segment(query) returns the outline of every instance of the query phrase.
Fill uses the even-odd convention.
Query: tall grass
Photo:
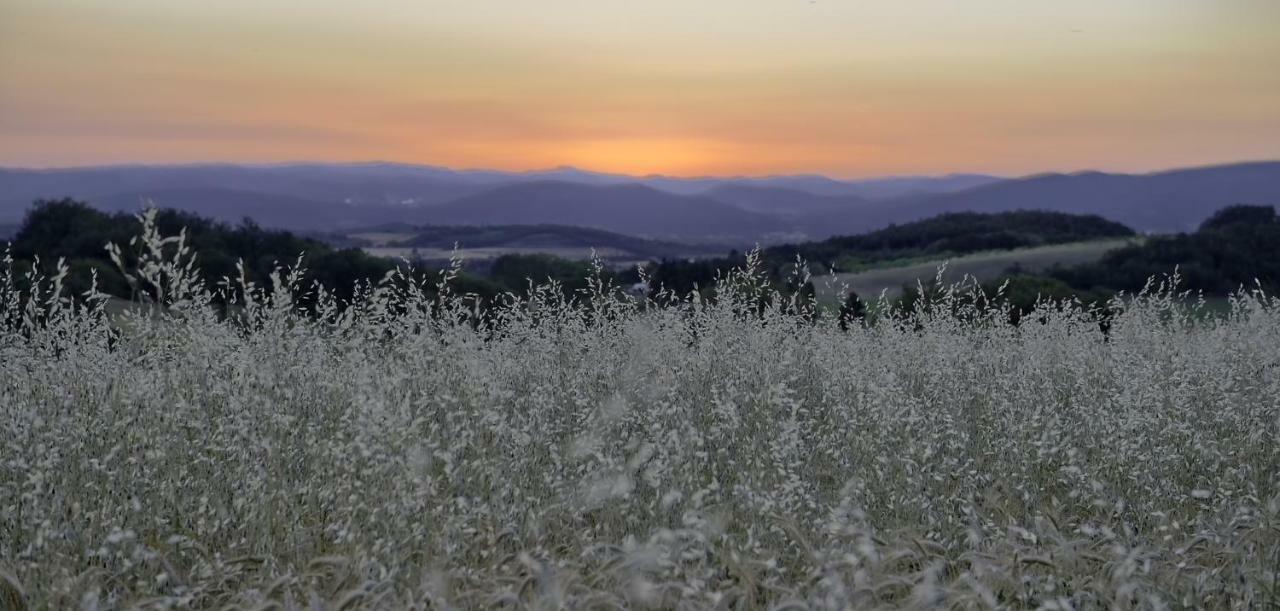
[[[848,330],[783,299],[761,300],[762,279],[750,268],[725,279],[714,302],[669,297],[667,307],[621,299],[600,282],[574,303],[552,286],[480,311],[469,298],[395,274],[342,306],[306,287],[302,272],[284,270],[266,287],[230,280],[219,289],[234,315],[221,315],[180,239],[160,237],[146,217],[131,280],[157,311],[109,318],[98,295],[73,300],[57,292],[58,278],[0,279],[0,604],[36,609],[197,608],[291,609],[436,608],[1178,608],[1263,608],[1280,600],[1280,305],[1264,294],[1240,294],[1225,317],[1196,316],[1173,291],[1154,289],[1116,306],[1106,336],[1088,312],[1047,304],[1014,328],[1000,310],[944,293],[966,316],[939,306]]]

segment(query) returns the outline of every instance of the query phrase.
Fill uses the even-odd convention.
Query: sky
[[[602,171],[686,176],[820,173],[838,177],[985,172],[1007,175],[1088,169],[1134,171],[1280,157],[1280,0],[330,0],[0,0],[0,166],[49,167],[123,163],[386,161],[525,171],[567,165]]]

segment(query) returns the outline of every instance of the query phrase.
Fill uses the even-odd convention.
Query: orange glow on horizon
[[[379,0],[359,9],[335,0],[207,1],[0,0],[0,165],[57,166],[131,162],[397,161],[458,167],[527,170],[567,165],[628,174],[710,175],[816,172],[837,176],[981,171],[1006,174],[1091,168],[1129,171],[1280,156],[1280,36],[1280,4],[1270,0],[1116,0],[1105,7],[1015,0],[930,0],[917,3],[762,0],[656,0],[638,5],[620,0],[552,0],[518,5],[444,0]]]

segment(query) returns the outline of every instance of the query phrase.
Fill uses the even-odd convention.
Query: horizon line
[[[361,161],[332,161],[310,160],[264,161],[123,162],[57,166],[29,166],[0,164],[0,171],[53,172],[121,169],[164,168],[207,168],[218,167],[262,169],[316,166],[347,167],[366,167],[385,166],[421,170],[431,170],[461,174],[500,174],[512,176],[529,176],[559,172],[574,172],[602,177],[627,178],[638,180],[667,180],[692,182],[708,180],[764,180],[794,178],[811,178],[851,183],[890,180],[939,179],[958,177],[983,177],[1001,180],[1016,180],[1042,176],[1099,173],[1117,175],[1146,176],[1178,171],[1274,163],[1280,163],[1280,158],[1272,159],[1246,159],[1181,166],[1175,166],[1146,171],[1118,171],[1089,168],[1066,170],[1045,170],[1029,173],[1012,175],[981,172],[953,172],[937,173],[866,175],[859,177],[841,177],[815,172],[804,172],[750,175],[705,175],[683,176],[653,173],[647,174],[632,174],[594,170],[568,164],[536,169],[515,170],[475,167],[460,168],[437,164],[376,159]]]

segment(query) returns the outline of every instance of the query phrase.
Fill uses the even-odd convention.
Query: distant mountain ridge
[[[976,174],[839,180],[819,175],[786,175],[747,177],[671,177],[660,175],[636,176],[595,172],[568,167],[522,172],[487,170],[457,170],[436,166],[378,162],[354,163],[298,163],[242,164],[117,165],[46,169],[0,168],[0,182],[7,188],[0,197],[25,196],[48,197],[42,194],[54,185],[69,189],[64,195],[80,197],[82,193],[100,194],[120,190],[211,186],[288,194],[301,197],[335,197],[347,203],[404,203],[411,198],[421,203],[437,203],[490,187],[523,183],[552,181],[599,185],[640,184],[676,194],[698,194],[723,185],[739,185],[788,188],[820,195],[855,195],[874,199],[923,192],[944,192],[996,181],[1003,178]]]
[[[1022,209],[1050,210],[1082,214],[1096,214],[1142,231],[1162,233],[1193,230],[1217,210],[1233,204],[1280,205],[1280,162],[1256,162],[1175,170],[1138,175],[1085,172],[1070,174],[1045,174],[987,184],[961,191],[919,197],[904,201],[915,219],[954,211],[998,212]]]
[[[1280,199],[1280,162],[1256,162],[1138,174],[1083,173],[1038,175],[1007,180],[979,174],[842,181],[815,175],[683,178],[656,176],[633,177],[565,168],[536,172],[466,170],[388,163],[320,164],[133,166],[39,170],[0,169],[0,224],[18,222],[35,199],[73,196],[103,210],[133,210],[147,201],[233,223],[249,216],[263,226],[303,231],[339,231],[388,223],[471,225],[553,224],[587,227],[653,239],[741,246],[810,240],[864,232],[949,212],[995,212],[1023,209],[1099,215],[1148,233],[1190,230],[1218,209],[1233,204],[1275,205]]]
[[[840,195],[820,194],[788,187],[739,184],[734,183],[716,186],[705,192],[706,196],[750,211],[765,214],[775,214],[790,218],[801,218],[815,213],[847,211],[853,210],[858,206],[865,206],[869,201],[857,195]]]

